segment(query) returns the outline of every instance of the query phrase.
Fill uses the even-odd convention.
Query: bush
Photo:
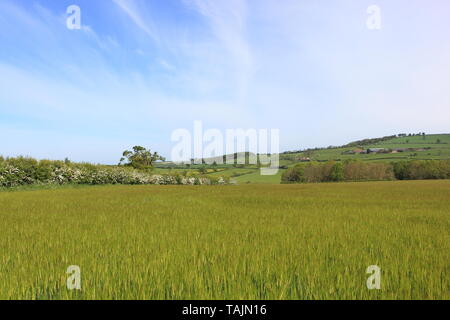
[[[450,179],[450,160],[414,160],[409,162],[394,163],[394,169],[395,177],[400,180],[408,180],[431,179]]]
[[[298,165],[296,167],[290,168],[285,172],[283,173],[282,177],[282,181],[287,183],[298,182],[305,182],[303,181],[302,181],[304,176],[304,166]]]
[[[346,181],[368,181],[395,180],[392,164],[382,162],[372,163],[368,163],[360,161],[356,161],[346,161],[344,165],[345,169],[343,170],[345,171],[344,175]]]
[[[153,184],[164,185],[175,184],[183,185],[224,184],[229,182],[222,178],[190,177],[177,175],[155,175],[147,170],[139,170],[128,167],[124,167],[95,165],[84,163],[76,163],[44,160],[40,161],[30,158],[19,157],[17,158],[0,158],[0,187],[12,187],[35,184],[86,184],[90,185],[113,184],[125,184],[132,185]]]
[[[340,181],[344,181],[345,177],[344,176],[344,167],[342,163],[335,163],[331,168],[331,169],[329,177],[330,181],[334,181],[336,182]]]
[[[287,170],[282,176],[282,183],[289,183],[328,182],[347,181],[372,181],[395,180],[442,179],[450,179],[450,160],[419,160],[390,163],[380,162],[365,162],[358,160],[347,160],[343,162],[337,162],[331,161],[324,163],[311,162],[298,164],[294,167]]]

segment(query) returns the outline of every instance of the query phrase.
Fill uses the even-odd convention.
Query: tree
[[[331,181],[336,181],[334,182],[343,181],[344,179],[344,168],[343,164],[339,162],[340,163],[336,163],[331,167],[330,176],[331,177],[329,177]]]
[[[291,182],[305,182],[304,176],[305,166],[304,164],[299,164],[285,171],[282,175],[282,182],[288,183]]]
[[[120,160],[119,166],[123,164],[127,166],[130,166],[137,169],[148,169],[153,167],[153,162],[160,160],[164,161],[166,159],[161,156],[156,152],[152,153],[151,150],[148,150],[143,147],[139,146],[134,146],[132,151],[126,150],[123,152],[123,156]],[[126,164],[124,162],[127,160]]]
[[[441,142],[440,138],[439,140],[438,138],[436,141],[437,144],[440,144]]]

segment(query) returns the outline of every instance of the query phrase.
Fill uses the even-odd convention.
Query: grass
[[[255,184],[278,184],[281,182],[281,178],[282,174],[287,170],[279,169],[277,174],[275,175],[261,175],[261,171],[259,169],[255,169],[252,173],[239,176],[232,179],[234,180],[239,184],[246,184],[250,183]]]
[[[288,185],[192,186],[110,186],[10,192],[0,192],[0,299],[361,299],[449,299],[449,233],[450,181],[397,181],[388,182]],[[77,292],[66,289],[66,270],[69,265],[81,266],[82,290]],[[368,265],[379,265],[382,271],[382,290],[368,290],[366,285]]]
[[[321,149],[313,152],[310,156],[312,159],[321,161],[330,160],[335,160],[358,159],[365,161],[394,161],[409,160],[450,159],[450,134],[436,134],[432,135],[426,135],[425,138],[421,136],[404,137],[396,138],[381,142],[377,144],[373,144],[364,146],[365,149],[370,148],[389,148],[393,149],[398,148],[432,148],[424,151],[417,151],[405,152],[394,154],[373,154],[351,155],[341,154],[345,151],[356,149],[356,147],[349,147],[329,149]],[[297,158],[305,155],[300,153],[289,155],[291,157]],[[437,142],[439,138],[440,143]]]

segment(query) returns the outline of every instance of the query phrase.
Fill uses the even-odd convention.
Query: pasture
[[[0,192],[0,299],[449,299],[450,227],[450,180],[437,181],[407,181],[293,185],[161,186],[105,186]],[[75,264],[81,268],[81,290],[70,291],[66,288],[67,267]],[[381,290],[368,290],[366,268],[374,264],[381,268]]]

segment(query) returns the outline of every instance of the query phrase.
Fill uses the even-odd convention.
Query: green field
[[[43,190],[0,192],[0,299],[291,299],[449,299],[449,274],[450,180],[291,185],[188,186],[108,186]],[[82,291],[69,291],[66,287],[66,270],[71,264],[81,267]],[[382,269],[381,290],[368,290],[366,269],[370,265],[377,265]]]
[[[232,179],[235,181],[239,184],[250,184],[248,183],[257,184],[279,184],[281,181],[281,177],[283,173],[285,170],[280,169],[276,175],[261,175],[261,171],[259,169],[255,169],[252,173],[239,176]]]
[[[403,137],[396,138],[374,144],[369,144],[361,147],[364,149],[371,148],[430,148],[429,150],[419,151],[411,151],[394,154],[369,154],[347,155],[342,153],[346,151],[355,149],[356,147],[325,148],[312,152],[311,159],[320,161],[333,160],[359,159],[365,161],[388,161],[411,160],[450,159],[450,134],[432,134],[434,135]],[[294,157],[305,156],[303,153],[293,155]]]

